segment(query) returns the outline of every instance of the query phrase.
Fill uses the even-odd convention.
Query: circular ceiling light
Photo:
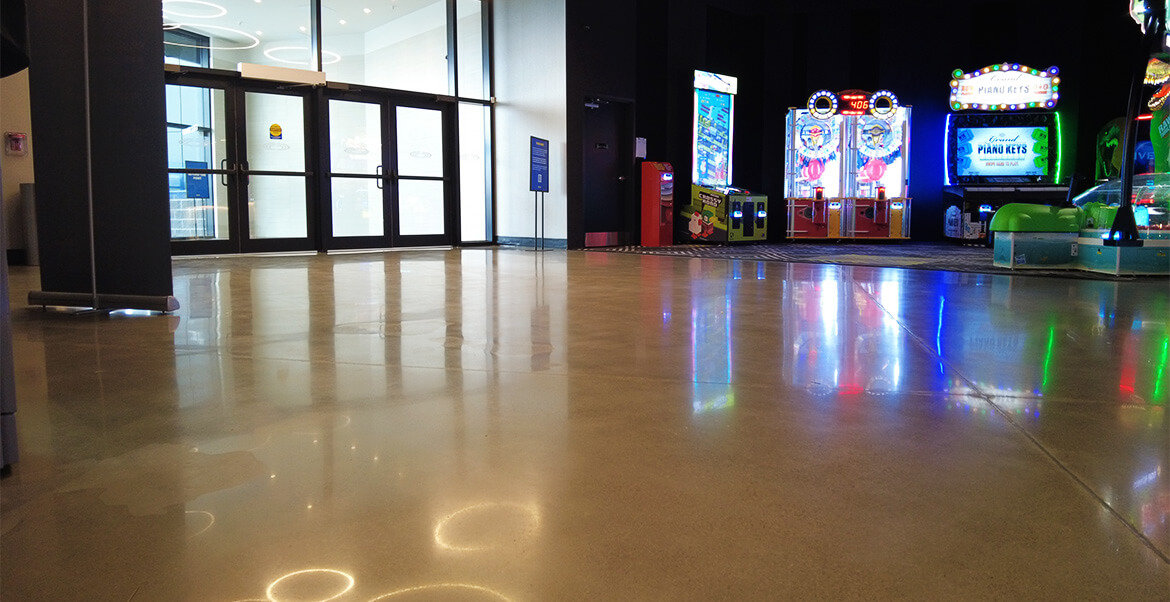
[[[245,50],[258,46],[260,42],[258,38],[246,32],[233,28],[222,26],[198,23],[164,23],[163,30],[174,29],[178,29],[184,27],[191,27],[228,32],[235,34],[246,40],[237,43],[247,45],[229,46],[225,46],[190,44],[165,40],[163,44],[175,46],[202,49],[223,51],[228,50]]]
[[[162,0],[162,10],[164,15],[176,17],[199,19],[207,19],[216,18],[227,14],[227,9],[220,5],[204,0]],[[173,9],[173,5],[189,5],[200,7],[193,12],[186,12]]]
[[[297,51],[303,53],[309,53],[309,47],[293,46],[274,46],[264,50],[263,54],[271,60],[288,64],[307,66],[310,62],[303,60],[297,60],[279,57],[274,54],[280,52]],[[341,61],[341,56],[334,52],[322,49],[323,65],[333,64]]]

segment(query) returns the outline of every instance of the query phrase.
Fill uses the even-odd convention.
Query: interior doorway
[[[586,247],[628,244],[635,241],[638,226],[636,208],[633,196],[634,175],[632,103],[598,98],[587,98],[584,104],[582,131],[583,137],[583,215]]]

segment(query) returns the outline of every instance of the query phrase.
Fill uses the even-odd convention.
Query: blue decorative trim
[[[533,237],[509,237],[499,236],[497,239],[498,244],[502,246],[509,246],[533,248],[535,240]],[[543,239],[544,248],[553,249],[567,249],[567,239]]]

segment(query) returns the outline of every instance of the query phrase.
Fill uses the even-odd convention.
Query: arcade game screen
[[[841,197],[840,136],[842,117],[835,115],[825,119],[814,118],[808,111],[796,111],[788,117],[796,119],[793,129],[796,152],[796,166],[795,189],[786,193],[791,197],[812,198],[815,188],[822,188],[825,198]]]
[[[695,158],[695,183],[702,185],[720,187],[728,185],[731,179],[730,164],[732,115],[731,95],[707,90],[696,89]]]
[[[957,130],[956,172],[960,177],[975,176],[1047,176],[1049,168],[1049,150],[1048,127],[964,127]]]
[[[885,188],[887,197],[893,198],[905,196],[903,188],[905,183],[903,148],[905,143],[904,134],[905,124],[909,108],[897,110],[894,117],[888,119],[869,115],[856,116],[856,139],[854,144],[857,151],[855,170],[858,189],[857,195],[869,198],[876,197],[876,187]]]

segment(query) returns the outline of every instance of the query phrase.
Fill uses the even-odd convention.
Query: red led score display
[[[821,90],[813,94],[808,101],[808,108],[813,117],[820,119],[827,119],[836,114],[847,116],[856,116],[869,114],[882,119],[892,119],[896,113],[899,105],[897,97],[887,89],[872,93],[860,90],[847,90],[836,94],[827,90]]]
[[[839,94],[842,103],[841,115],[862,115],[868,113],[870,107],[869,98],[869,94],[858,91],[847,91]]]

